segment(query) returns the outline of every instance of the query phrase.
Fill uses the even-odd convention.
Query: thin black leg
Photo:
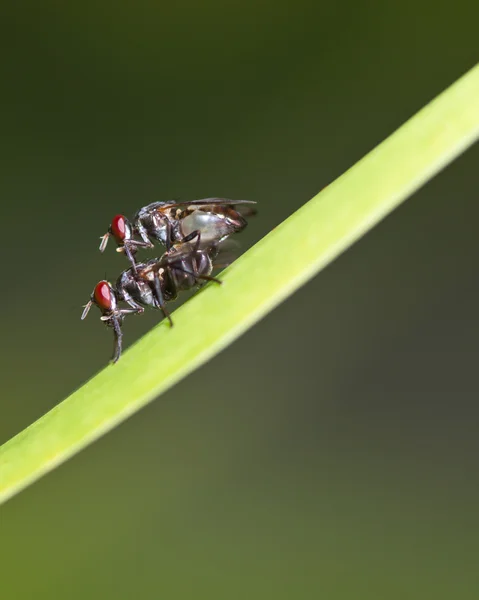
[[[122,338],[123,336],[120,322],[115,315],[112,319],[114,334],[114,351],[112,361],[115,364],[119,359],[121,355],[122,351]]]
[[[171,327],[173,326],[173,322],[171,317],[167,309],[162,290],[161,289],[161,284],[160,279],[158,274],[156,272],[153,280],[153,284],[154,290],[158,304],[161,309],[163,313],[165,318],[167,318],[169,322]]]
[[[137,273],[137,268],[135,259],[129,243],[125,242],[124,245],[125,253],[132,265],[132,267],[135,273]]]
[[[173,232],[171,223],[167,218],[166,223],[166,243],[165,245],[168,253],[171,249],[174,241],[172,238],[173,236]]]
[[[196,242],[194,252],[196,253],[198,250],[200,245],[201,237],[201,233],[199,230],[195,230],[183,238],[181,239],[180,243],[184,243],[189,242],[195,239],[196,239]]]
[[[135,240],[126,240],[123,245],[125,253],[132,264],[133,269],[136,274],[137,270],[136,261],[134,254],[138,248],[152,248],[155,246],[150,242],[146,242]]]
[[[184,268],[182,267],[177,266],[173,266],[172,268],[183,272],[193,276],[196,279],[200,279],[208,281],[212,281],[221,285],[222,281],[214,277],[205,275],[200,275]]]
[[[198,276],[197,254],[199,249],[201,238],[201,233],[198,229],[185,236],[181,241],[181,243],[187,243],[195,239],[196,241],[193,252],[192,261],[193,268],[194,272],[194,275],[197,280]]]

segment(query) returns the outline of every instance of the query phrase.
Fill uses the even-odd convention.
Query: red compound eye
[[[94,290],[94,297],[95,301],[99,307],[105,310],[110,310],[113,302],[111,289],[109,284],[105,281],[100,281],[96,286]]]
[[[127,234],[127,222],[126,218],[122,215],[116,215],[113,219],[111,225],[111,233],[119,243],[124,240]]]

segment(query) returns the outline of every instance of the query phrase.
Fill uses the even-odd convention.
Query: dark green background
[[[231,347],[122,426],[5,505],[0,512],[0,592],[2,599],[311,598],[476,598],[478,593],[478,336],[478,150],[476,146],[360,242]],[[341,173],[477,61],[479,6],[471,1],[299,2],[16,2],[2,8],[0,189],[2,270],[0,442],[8,439],[47,411],[105,364],[112,343],[96,312],[84,323],[78,318],[95,282],[106,274],[113,279],[125,265],[111,247],[102,257],[96,247],[112,216],[158,199],[221,196],[258,200],[260,212],[240,238],[246,249]],[[156,313],[127,322],[126,337],[130,343],[157,321]]]

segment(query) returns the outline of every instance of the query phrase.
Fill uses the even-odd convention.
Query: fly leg
[[[118,251],[124,250],[125,253],[130,262],[135,273],[137,273],[137,269],[136,260],[134,255],[138,248],[153,248],[153,244],[149,241],[147,242],[143,241],[131,240],[125,240],[123,246],[118,249]]]
[[[173,239],[173,229],[170,221],[167,218],[166,223],[166,244],[165,244],[167,252],[171,252],[170,251],[173,245],[174,240]]]
[[[143,307],[137,307],[139,308],[126,309],[122,309],[118,310],[118,313],[122,316],[133,314],[141,314],[145,311]]]
[[[188,243],[194,240],[196,240],[192,254],[193,276],[194,274],[195,279],[198,279],[198,273],[197,275],[198,270],[197,265],[197,252],[198,252],[201,240],[201,233],[199,230],[195,230],[189,234],[182,239],[179,243]]]
[[[120,314],[142,314],[145,310],[143,306],[138,303],[128,294],[123,293],[123,300],[132,308],[128,309],[119,309]]]
[[[222,281],[214,277],[206,275],[200,275],[187,269],[175,265],[171,268],[182,272],[191,275],[197,279],[208,281],[212,281],[216,283],[221,285]]]
[[[137,304],[135,308],[123,309],[117,309],[109,314],[103,315],[100,319],[107,325],[113,328],[114,334],[114,351],[112,359],[113,364],[117,362],[121,355],[122,351],[122,339],[123,335],[121,326],[124,316],[132,314],[140,314],[144,312],[144,308]],[[136,304],[133,300],[132,304]]]
[[[196,239],[194,250],[195,254],[198,250],[200,245],[201,237],[201,233],[199,230],[195,230],[180,240],[180,243],[184,243],[192,241]]]
[[[166,307],[166,304],[161,287],[161,282],[158,273],[155,273],[152,283],[157,303],[159,307],[162,311],[165,318],[167,318],[171,327],[173,326],[173,322],[169,312]]]
[[[134,232],[135,234],[140,236],[146,248],[147,247],[153,247],[153,244],[150,239],[147,231],[145,227],[141,221],[141,219],[136,219],[135,221],[134,228]],[[130,240],[133,241],[137,241],[135,240]]]
[[[119,359],[121,355],[122,351],[122,339],[123,335],[121,327],[121,323],[118,317],[115,314],[111,319],[112,325],[114,332],[114,351],[112,359],[112,363],[115,364]]]

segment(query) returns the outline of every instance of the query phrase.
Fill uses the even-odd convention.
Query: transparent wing
[[[220,198],[205,198],[207,199],[202,199],[178,202],[177,201],[165,202],[160,202],[149,205],[159,210],[163,210],[177,207],[194,206],[206,206],[210,205],[225,206],[232,206],[248,204],[256,204],[256,201],[244,200],[235,200]]]

